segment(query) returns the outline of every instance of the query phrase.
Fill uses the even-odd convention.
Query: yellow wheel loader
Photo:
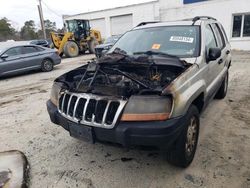
[[[101,43],[102,41],[101,34],[99,31],[90,29],[89,20],[83,20],[76,19],[72,20],[67,20],[66,23],[66,28],[67,32],[63,34],[59,33],[51,32],[51,39],[55,48],[58,49],[58,52],[61,57],[64,53],[66,57],[75,57],[79,55],[79,53],[83,53],[84,54],[88,49],[89,53],[95,53],[95,46]]]

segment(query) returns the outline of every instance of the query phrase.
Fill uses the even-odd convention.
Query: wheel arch
[[[192,104],[196,106],[198,108],[199,112],[201,112],[204,106],[205,102],[205,97],[206,85],[204,80],[200,80],[190,86],[186,87],[186,89],[181,93],[176,92],[174,95],[174,109],[172,115],[172,117],[177,117],[186,114],[189,108]]]
[[[47,59],[51,61],[52,61],[53,65],[54,64],[54,60],[50,57],[44,57],[42,60],[41,64],[45,61],[43,60],[47,60]]]
[[[200,114],[202,111],[205,103],[204,100],[204,92],[201,93],[195,98],[191,104],[192,105],[196,106]]]

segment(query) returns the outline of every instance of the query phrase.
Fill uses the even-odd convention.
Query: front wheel
[[[43,72],[48,72],[53,70],[53,64],[52,60],[48,59],[45,59],[42,61],[41,68]]]
[[[67,41],[64,47],[64,53],[66,57],[75,57],[79,55],[79,48],[77,44],[73,41]]]
[[[167,155],[167,158],[168,162],[176,166],[182,167],[184,168],[189,166],[193,160],[196,150],[198,141],[199,131],[199,112],[196,106],[192,105],[191,105],[187,113],[185,123],[182,131],[180,135],[175,144],[175,147],[170,150]]]

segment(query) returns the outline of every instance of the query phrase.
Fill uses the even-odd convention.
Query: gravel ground
[[[65,72],[81,65],[94,56],[88,55],[70,59],[63,59],[62,64],[56,67],[54,71],[47,73],[36,72],[8,78],[0,79],[0,151],[12,150],[16,149],[25,153],[30,163],[30,187],[34,188],[55,187],[61,188],[68,187],[109,187],[174,187],[178,188],[195,187],[220,187],[245,188],[250,187],[250,74],[250,53],[234,52],[233,65],[230,70],[230,78],[228,96],[223,100],[213,100],[201,116],[201,126],[199,143],[194,161],[186,170],[170,166],[159,151],[148,151],[135,149],[129,150],[117,146],[97,143],[93,145],[74,139],[62,128],[51,123],[47,113],[45,104],[49,97],[52,83],[55,78]]]

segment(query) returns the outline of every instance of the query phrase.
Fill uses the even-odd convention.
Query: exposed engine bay
[[[113,96],[117,96],[121,97],[128,98],[132,95],[140,95],[157,94],[161,94],[162,90],[167,86],[186,69],[189,65],[184,63],[185,62],[175,58],[158,58],[152,60],[148,58],[128,60],[124,58],[120,59],[119,58],[111,61],[104,58],[96,61],[89,62],[88,64],[63,75],[55,81],[63,82],[68,88],[66,89],[79,93],[90,93],[102,95]]]

